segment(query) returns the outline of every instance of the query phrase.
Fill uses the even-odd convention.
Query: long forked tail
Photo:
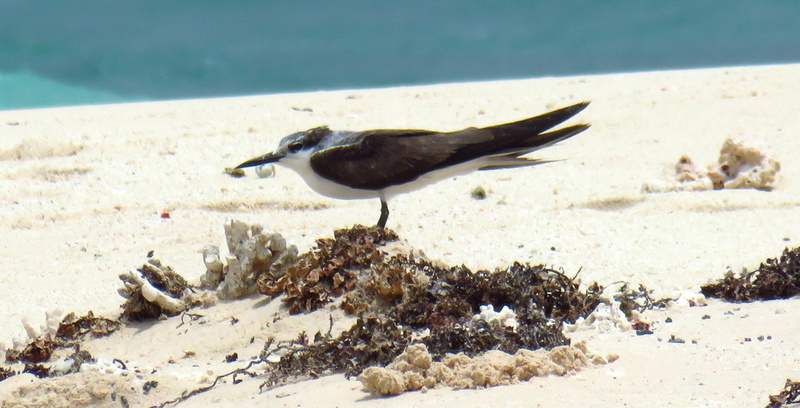
[[[590,102],[584,102],[560,109],[532,118],[506,124],[483,128],[491,131],[497,143],[496,148],[489,164],[480,168],[480,170],[486,170],[519,167],[548,163],[548,161],[519,157],[532,152],[550,146],[584,131],[591,126],[587,124],[574,125],[548,132],[546,131],[569,119],[587,107]]]
[[[548,130],[568,120],[586,108],[591,103],[587,101],[553,111],[531,118],[522,120],[515,122],[483,128],[492,132],[496,139],[503,139],[507,138],[514,139],[518,139],[520,135],[527,135],[532,136],[539,135]]]

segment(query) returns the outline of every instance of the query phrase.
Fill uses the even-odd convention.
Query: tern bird
[[[445,179],[479,170],[505,169],[543,164],[551,161],[528,158],[522,156],[566,139],[587,129],[590,125],[578,124],[555,130],[549,130],[569,119],[587,107],[590,102],[583,102],[524,120],[482,128],[473,127],[453,132],[407,129],[392,129],[360,131],[336,131],[324,126],[292,134],[283,138],[275,151],[246,161],[238,165],[236,169],[261,165],[274,162],[293,170],[317,193],[337,199],[357,199],[380,198],[381,210],[377,226],[384,229],[389,213],[387,200],[393,196],[412,191]]]

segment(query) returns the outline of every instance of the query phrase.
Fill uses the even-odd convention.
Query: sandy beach
[[[117,317],[120,311],[119,274],[144,264],[148,251],[193,283],[206,271],[200,251],[207,245],[224,246],[223,224],[231,218],[268,227],[305,252],[320,238],[355,224],[374,225],[379,213],[379,200],[341,201],[317,195],[294,173],[278,166],[275,177],[260,179],[249,169],[245,178],[231,178],[223,169],[272,150],[284,135],[322,125],[337,129],[421,128],[446,131],[511,122],[586,100],[592,104],[567,124],[590,123],[590,130],[535,154],[536,158],[564,160],[536,167],[461,176],[393,199],[388,224],[408,246],[444,264],[491,270],[517,262],[546,265],[604,286],[623,281],[653,289],[658,297],[699,291],[699,287],[732,271],[750,270],[800,244],[800,169],[791,161],[800,154],[800,121],[797,117],[800,65],[777,65],[436,85],[430,86],[0,112],[0,219],[0,342],[7,346],[27,338],[23,320],[38,328],[52,310]],[[371,398],[357,381],[334,375],[259,392],[259,379],[223,384],[178,406],[442,406],[602,406],[763,407],[789,377],[800,381],[800,300],[796,299],[739,304],[710,299],[708,306],[649,311],[647,317],[654,322],[655,334],[637,337],[632,331],[580,331],[567,337],[585,341],[592,352],[619,355],[618,361],[565,376],[541,377],[515,385],[476,390],[435,389],[387,398]],[[156,405],[233,368],[222,360],[234,349],[241,356],[257,355],[263,342],[249,343],[251,338],[293,339],[301,331],[327,330],[331,314],[339,331],[353,322],[339,309],[325,308],[308,315],[287,316],[278,303],[255,297],[202,309],[206,324],[178,329],[179,319],[129,326],[107,338],[91,341],[93,355],[160,369],[159,387],[149,395],[131,394],[132,406]],[[745,189],[692,192],[644,193],[641,186],[671,170],[683,154],[704,165],[714,163],[726,138],[755,146],[782,164],[773,191]],[[0,382],[0,400],[22,385],[34,382],[43,390],[56,379],[36,380],[27,374]],[[74,382],[125,388],[122,376],[79,373]],[[484,200],[473,199],[470,192],[480,185],[488,193]],[[667,342],[673,336],[687,340],[683,343]]]

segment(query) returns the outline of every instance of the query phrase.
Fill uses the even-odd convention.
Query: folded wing
[[[311,166],[317,174],[335,182],[359,189],[379,190],[394,185],[404,184],[413,181],[424,173],[485,157],[490,157],[480,170],[520,167],[544,163],[544,161],[518,157],[561,141],[587,129],[589,125],[577,125],[550,132],[545,132],[570,118],[585,108],[589,102],[585,102],[520,121],[483,128],[470,128],[455,132],[447,133],[423,130],[377,130],[362,132],[348,144],[335,146],[315,153],[311,158]]]

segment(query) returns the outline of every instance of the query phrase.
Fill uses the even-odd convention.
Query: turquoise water
[[[38,107],[80,105],[116,103],[123,102],[129,102],[133,99],[100,90],[94,90],[45,78],[41,78],[34,75],[22,73],[13,73],[11,74],[0,74],[0,110],[30,107]]]
[[[0,109],[256,94],[327,89],[358,88],[481,80],[736,65],[800,62],[800,2],[787,0],[758,2],[741,0],[689,1],[569,1],[475,0],[444,2],[422,1],[380,2],[360,0],[324,1],[298,0],[290,2],[244,0],[212,1],[72,0],[68,2],[36,0],[0,0]]]

